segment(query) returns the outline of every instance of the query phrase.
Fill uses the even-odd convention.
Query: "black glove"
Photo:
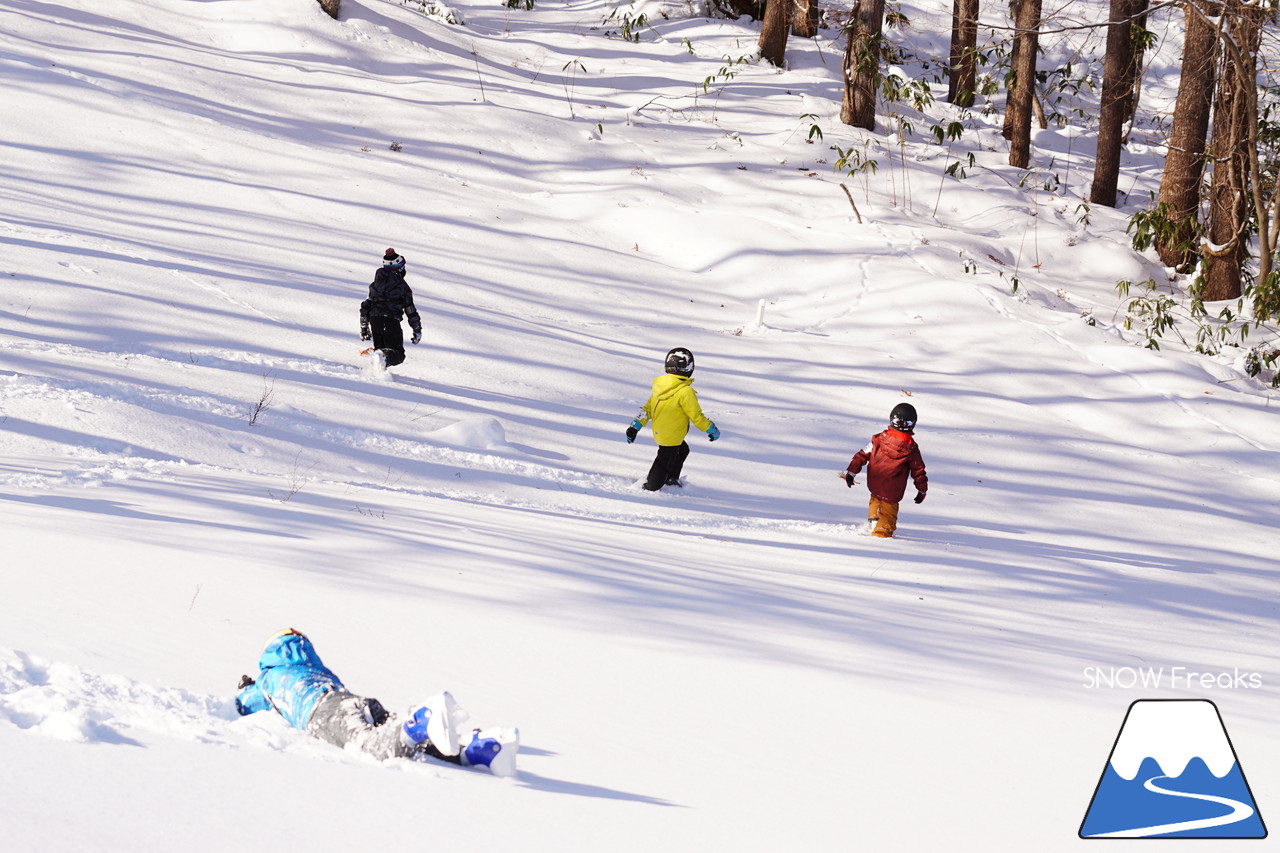
[[[851,488],[856,482],[854,475],[846,471],[843,476],[846,486]]]
[[[925,492],[918,492],[914,499],[914,503],[919,504],[925,500],[926,494]]]
[[[421,340],[422,332],[420,328],[418,329],[414,329],[411,339],[411,343],[415,345],[419,344]]]
[[[237,689],[242,690],[248,686],[255,685],[255,680],[246,674],[241,676]]]
[[[367,341],[371,340],[371,331],[367,325],[361,325],[360,336],[362,341]]]
[[[638,435],[638,430],[633,427],[628,427],[625,432],[628,443],[633,443]]]

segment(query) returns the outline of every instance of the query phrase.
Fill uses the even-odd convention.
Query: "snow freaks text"
[[[1116,667],[1088,666],[1083,671],[1085,689],[1115,688],[1126,689],[1140,687],[1147,689],[1257,689],[1264,685],[1261,673],[1241,671],[1238,667],[1230,671],[1209,672],[1194,670],[1184,666],[1136,667]]]

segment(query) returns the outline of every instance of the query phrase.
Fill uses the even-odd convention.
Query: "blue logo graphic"
[[[1215,703],[1208,700],[1139,700],[1131,703],[1078,834],[1082,838],[1265,838],[1268,834]]]

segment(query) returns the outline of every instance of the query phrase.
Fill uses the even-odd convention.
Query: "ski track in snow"
[[[197,694],[177,688],[158,688],[121,676],[96,674],[65,663],[53,663],[15,650],[0,648],[0,722],[39,735],[69,742],[137,745],[143,732],[226,746],[236,741],[227,730],[228,723],[239,718],[232,703],[224,698]]]
[[[211,395],[176,394],[172,389],[150,390],[140,385],[119,380],[100,382],[65,380],[14,374],[6,378],[6,400],[26,400],[56,402],[91,413],[104,405],[120,404],[136,406],[163,415],[185,414],[210,415],[221,418],[243,419],[245,410],[244,404],[218,399]],[[126,355],[120,358],[125,361],[134,357]]]
[[[214,294],[222,301],[256,315],[275,324],[284,324],[283,320],[251,304],[235,298],[230,295],[214,280],[200,280],[176,270],[169,270],[170,274],[175,278],[190,285]]]
[[[563,470],[442,448],[433,448],[418,454],[425,461],[480,472],[519,476],[538,483],[539,498],[522,499],[491,488],[390,487],[383,483],[354,479],[339,481],[302,473],[298,481],[310,489],[338,494],[355,490],[384,502],[403,496],[464,502],[481,506],[543,512],[551,509],[563,515],[593,521],[640,528],[659,522],[670,531],[713,536],[772,532],[844,537],[859,523],[813,521],[806,519],[720,514],[718,507],[690,505],[683,491],[672,495],[642,492],[636,480],[610,475],[569,475]],[[86,488],[143,477],[171,483],[199,475],[235,480],[244,478],[245,471],[208,464],[85,451],[78,463],[52,471],[43,466],[0,471],[0,487],[48,490],[65,487]],[[582,505],[567,499],[571,497],[611,497],[652,504],[642,511],[604,508],[599,504]],[[697,487],[686,487],[691,495]]]
[[[394,760],[381,762],[355,748],[337,749],[283,723],[276,714],[267,712],[241,717],[232,698],[192,692],[181,688],[159,687],[119,675],[99,674],[67,663],[53,662],[12,649],[0,647],[0,728],[8,726],[36,736],[72,743],[125,747],[155,746],[157,739],[175,739],[223,749],[253,748],[300,755],[329,762],[374,763],[427,777],[444,778],[448,765]],[[469,717],[464,710],[458,722],[468,725]]]
[[[150,746],[159,738],[194,742],[206,747],[262,749],[304,755],[329,761],[372,762],[371,758],[354,749],[340,751],[282,723],[273,713],[241,717],[236,711],[233,699],[169,687],[158,687],[119,675],[99,674],[67,663],[51,662],[14,649],[0,648],[0,727],[9,726],[37,736],[65,742],[126,747]],[[435,776],[437,770],[426,764],[395,762],[398,767]]]

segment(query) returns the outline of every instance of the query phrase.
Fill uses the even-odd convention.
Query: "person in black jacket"
[[[405,259],[391,247],[384,252],[383,266],[375,272],[374,281],[369,285],[369,297],[360,304],[361,340],[373,341],[372,353],[387,367],[401,364],[405,359],[404,341],[401,323],[402,316],[406,317],[412,330],[411,344],[418,344],[421,339],[421,321],[413,301],[413,294],[405,279]]]

